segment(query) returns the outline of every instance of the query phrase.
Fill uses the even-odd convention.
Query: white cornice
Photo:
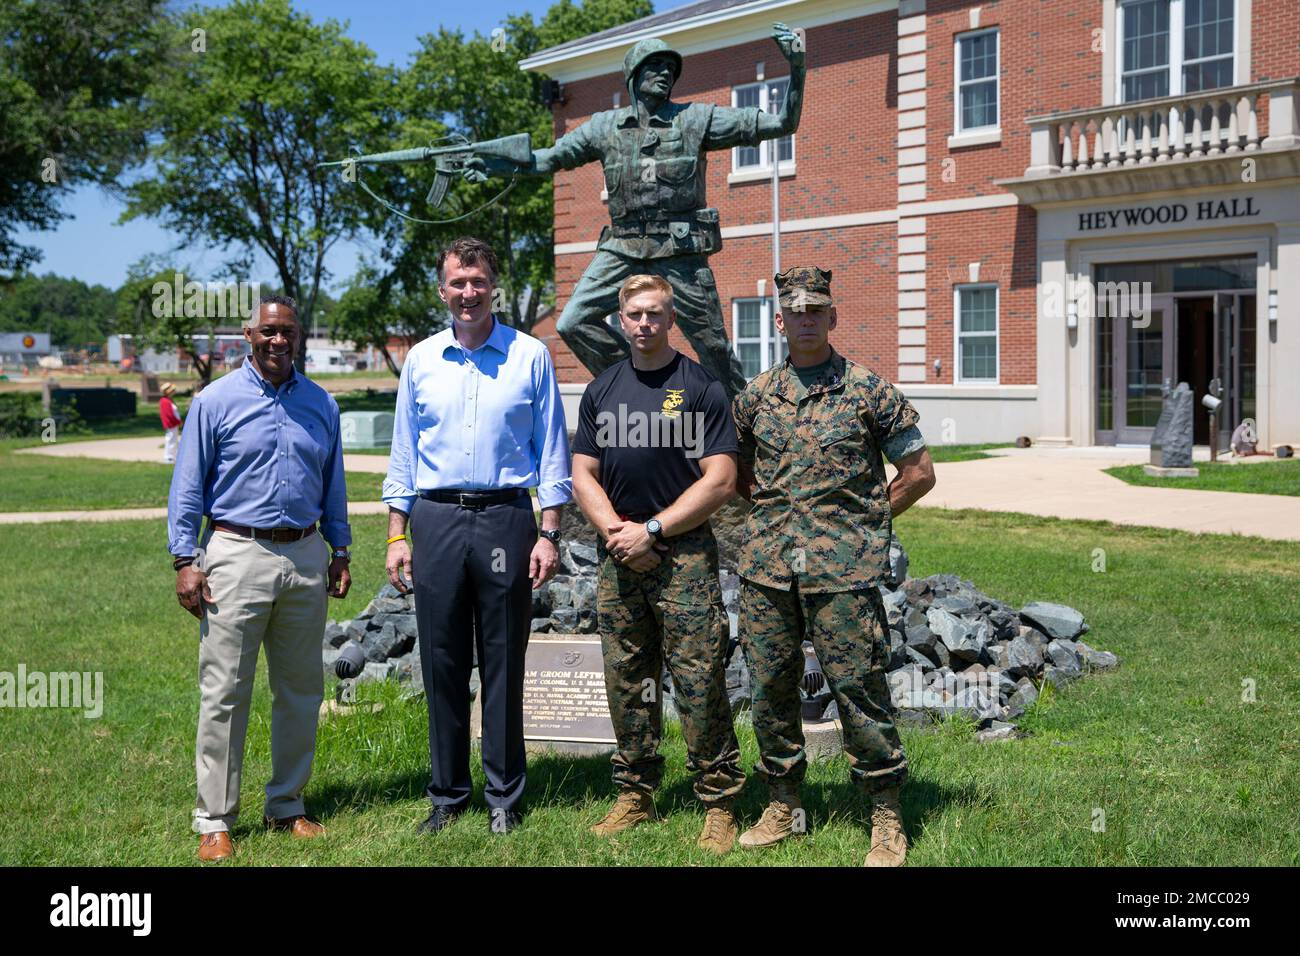
[[[686,18],[553,51],[543,51],[519,62],[519,68],[543,73],[562,83],[621,72],[623,56],[635,42],[651,36],[668,40],[684,57],[770,37],[774,20],[782,20],[795,28],[808,28],[896,9],[899,0],[764,0],[760,2]]]

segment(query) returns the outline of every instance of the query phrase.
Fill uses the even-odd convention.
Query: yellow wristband
[[[406,534],[399,534],[399,535],[388,538],[386,544],[390,545],[395,542],[408,539],[407,538]]]

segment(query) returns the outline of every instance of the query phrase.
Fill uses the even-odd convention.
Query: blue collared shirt
[[[549,353],[541,342],[494,319],[494,326],[486,341],[476,350],[464,349],[450,327],[418,343],[407,355],[400,377],[387,479],[383,485],[383,501],[408,514],[419,492],[440,489],[495,489],[536,487],[540,507],[562,506],[572,498],[571,466],[561,397]]]
[[[241,368],[216,380],[195,397],[186,418],[169,496],[169,551],[176,555],[191,555],[197,545],[202,517],[258,528],[290,527],[303,528],[319,520],[323,536],[336,548],[351,544],[337,401],[320,387],[297,371],[277,389],[265,380],[247,358]]]

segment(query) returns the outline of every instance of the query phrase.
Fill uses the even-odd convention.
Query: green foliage
[[[202,357],[208,353],[205,336],[213,327],[213,320],[207,316],[172,307],[171,296],[166,293],[160,296],[155,287],[173,290],[176,274],[184,274],[188,280],[194,279],[185,270],[167,266],[161,256],[147,256],[129,266],[127,279],[117,293],[117,331],[121,334],[129,334],[138,353],[148,349],[166,352],[179,348],[189,357],[202,385],[206,385],[212,377],[212,359]]]
[[[0,393],[0,439],[40,437],[47,434],[53,438],[64,435],[86,433],[88,430],[77,410],[75,400],[65,403],[48,415],[44,412],[40,395],[32,392],[16,392],[12,393]]]
[[[540,100],[541,76],[518,69],[518,62],[543,49],[652,14],[650,0],[589,0],[583,5],[561,0],[536,24],[531,14],[508,17],[503,26],[487,35],[444,29],[420,37],[420,49],[397,83],[395,96],[400,123],[366,146],[367,153],[423,145],[455,132],[477,142],[527,131],[535,150],[554,144],[554,117]],[[508,305],[500,310],[513,326],[529,332],[535,322],[544,292],[553,281],[553,191],[550,177],[519,177],[502,201],[464,221],[436,225],[412,223],[386,212],[381,228],[384,266],[363,263],[352,286],[373,285],[377,291],[369,314],[352,309],[344,334],[358,344],[387,340],[384,323],[394,316],[409,316],[419,303],[444,311],[431,286],[437,281],[432,268],[437,251],[467,231],[491,243],[502,262],[498,283]],[[433,172],[425,165],[360,169],[368,184],[398,208],[417,218],[447,220],[477,209],[507,187],[511,180],[492,176],[484,183],[456,182],[439,210],[428,209],[423,202]]]
[[[248,281],[258,252],[272,262],[284,291],[299,302],[299,320],[309,328],[325,271],[324,258],[335,242],[355,235],[374,211],[357,190],[346,188],[335,170],[317,170],[317,163],[345,155],[352,143],[373,141],[392,126],[392,71],[376,64],[372,50],[346,36],[336,20],[317,23],[292,8],[287,0],[237,0],[225,6],[188,8],[170,34],[166,60],[155,71],[146,111],[154,136],[149,173],[129,187],[127,219],[142,216],[158,217],[175,233],[180,244],[200,243],[234,250],[224,267],[229,277]]]
[[[381,353],[391,373],[398,376],[400,370],[389,349],[390,334],[402,340],[407,349],[446,326],[447,315],[434,287],[429,285],[416,286],[410,291],[404,286],[399,286],[384,296],[382,279],[371,268],[363,267],[354,278],[331,313],[331,333],[335,338],[352,342],[357,350],[372,346]]]
[[[36,248],[19,244],[14,235],[20,227],[47,230],[66,217],[59,204],[70,185],[83,181],[113,187],[122,171],[144,157],[145,126],[140,104],[161,42],[165,0],[8,0],[0,6],[0,270],[20,271],[40,258]]]
[[[116,305],[114,291],[99,285],[91,286],[77,279],[60,277],[51,273],[43,276],[25,275],[6,287],[0,285],[0,332],[50,331],[54,347],[67,349],[101,345],[113,330]]]

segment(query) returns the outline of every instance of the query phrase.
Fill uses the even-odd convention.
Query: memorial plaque
[[[606,697],[600,639],[577,635],[553,636],[535,633],[530,639],[526,655],[523,702],[525,739],[613,745],[616,741]]]

